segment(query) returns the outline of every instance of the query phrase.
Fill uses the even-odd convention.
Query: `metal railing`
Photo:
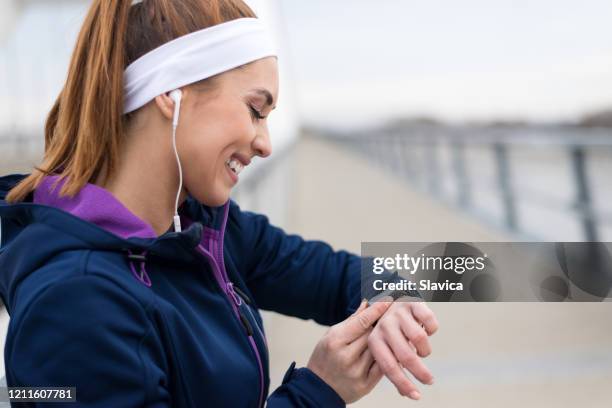
[[[563,126],[533,126],[498,128],[454,127],[434,125],[413,125],[393,130],[371,130],[348,134],[333,132],[323,132],[324,136],[364,155],[369,159],[407,182],[412,186],[458,209],[505,230],[522,239],[580,241],[612,240],[612,184],[607,181],[612,173],[612,128],[583,128]]]

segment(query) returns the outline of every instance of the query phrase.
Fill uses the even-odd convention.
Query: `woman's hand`
[[[427,356],[432,352],[428,337],[437,331],[438,325],[436,317],[424,302],[416,302],[396,301],[388,309],[376,325],[368,339],[369,349],[381,370],[396,387],[400,394],[416,400],[420,398],[420,394],[417,388],[408,378],[401,367],[406,368],[421,382],[425,384],[433,384],[433,377],[430,371],[423,363],[421,358]]]
[[[378,302],[368,308],[365,300],[353,315],[341,322],[331,327],[316,346],[308,362],[307,367],[334,389],[339,396],[348,404],[356,401],[371,391],[382,377],[382,372],[374,360],[372,354],[368,348],[368,338],[372,331],[372,326],[387,310],[391,306],[391,302]]]

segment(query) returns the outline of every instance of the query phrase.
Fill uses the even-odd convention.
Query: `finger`
[[[353,314],[354,315],[358,314],[359,313],[364,310],[367,306],[368,302],[367,303],[367,299],[363,299],[360,304],[358,308]]]
[[[367,347],[367,337],[373,328],[369,328],[368,331],[348,345],[358,342],[354,345],[357,347],[352,347],[347,350],[349,353],[351,360],[355,359],[357,356],[363,352],[363,350],[360,350],[360,344],[365,342]],[[356,316],[368,307],[368,303],[367,299],[363,299],[358,307],[355,311],[349,318]],[[336,326],[337,330],[342,328],[342,322]]]
[[[425,330],[414,318],[412,314],[409,315],[403,314],[399,316],[400,326],[404,336],[409,340],[416,349],[419,356],[424,357],[428,356],[431,352],[432,349],[429,340],[428,336]]]
[[[350,343],[368,331],[372,324],[378,320],[382,316],[392,303],[390,302],[375,302],[374,304],[359,312],[353,315],[338,325],[337,326],[345,343]]]
[[[368,345],[368,338],[373,329],[372,326],[366,330],[366,332],[350,343],[346,347],[346,351],[348,355],[351,360],[355,360],[367,349]]]
[[[438,329],[438,323],[437,319],[435,315],[427,305],[423,302],[414,302],[411,307],[412,313],[416,320],[423,324],[425,330],[428,335],[434,334]]]
[[[360,373],[364,373],[364,375],[367,375],[372,365],[375,361],[373,356],[370,350],[366,349],[359,357],[359,359],[356,364],[357,368],[358,369]]]
[[[397,361],[399,361],[403,367],[407,369],[420,381],[425,384],[431,384],[433,380],[433,376],[422,360],[413,350],[408,341],[399,328],[395,327],[386,331],[385,336],[387,343],[394,355]]]
[[[365,380],[366,390],[368,394],[378,383],[379,383],[383,376],[383,374],[376,362],[373,362],[370,366],[366,373]]]
[[[383,375],[384,375],[379,365],[374,361],[374,362],[370,367],[368,374],[368,380],[367,378],[368,384],[369,384],[373,385],[379,382]]]
[[[404,396],[408,396],[413,399],[418,400],[420,397],[420,393],[414,384],[406,376],[395,357],[385,342],[378,338],[371,339],[370,337],[370,349],[378,365],[383,373],[396,387],[399,393]]]

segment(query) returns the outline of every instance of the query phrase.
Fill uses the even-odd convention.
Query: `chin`
[[[210,207],[218,207],[223,205],[227,202],[230,197],[230,191],[217,191],[213,192],[198,194],[193,194],[193,197],[199,202]]]

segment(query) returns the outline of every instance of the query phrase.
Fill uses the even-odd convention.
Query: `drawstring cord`
[[[138,280],[146,286],[151,288],[152,283],[145,268],[145,264],[147,252],[146,250],[141,253],[143,254],[134,254],[131,250],[127,250],[128,254],[129,265],[133,275]],[[137,272],[134,266],[134,261],[140,261],[140,273]]]

